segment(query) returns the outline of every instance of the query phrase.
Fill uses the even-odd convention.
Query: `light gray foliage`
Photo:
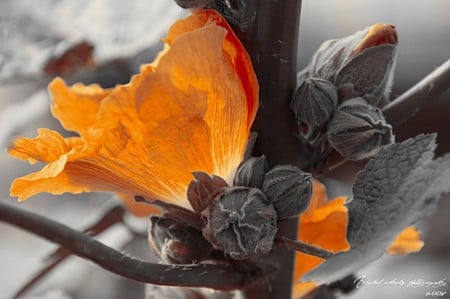
[[[109,60],[120,58],[129,58],[156,44],[160,44],[159,39],[166,35],[167,30],[173,21],[185,15],[184,11],[171,1],[161,0],[116,1],[100,0],[95,1],[85,0],[74,1],[68,0],[1,0],[0,7],[0,80],[33,76],[40,73],[43,67],[50,58],[58,57],[66,52],[66,50],[83,40],[87,41],[95,47],[94,60],[100,65]]]
[[[403,230],[434,211],[437,203],[442,194],[450,192],[450,154],[434,160],[435,139],[436,134],[430,135],[420,135],[412,139],[384,147],[373,159],[369,161],[365,169],[358,174],[353,189],[354,198],[348,205],[350,219],[347,231],[347,237],[351,246],[351,250],[334,255],[320,266],[306,275],[303,280],[313,280],[322,283],[329,283],[361,269],[365,265],[379,258],[385,251],[396,236]]]

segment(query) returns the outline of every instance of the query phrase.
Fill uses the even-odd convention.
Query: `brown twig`
[[[279,237],[274,240],[275,244],[279,246],[283,246],[293,250],[297,251],[310,255],[318,257],[325,259],[329,258],[334,254],[330,252],[299,241],[283,237]]]
[[[71,255],[71,252],[64,248],[60,247],[50,254],[45,259],[45,265],[36,273],[32,277],[29,281],[18,290],[14,296],[15,299],[18,298],[25,293],[38,282],[62,262]],[[115,224],[123,221],[123,217],[125,213],[124,207],[120,205],[115,205],[108,209],[103,215],[92,224],[85,229],[84,232],[92,236],[95,236],[101,233]]]
[[[398,97],[389,104],[383,108],[383,112],[386,119],[393,127],[397,127],[408,119],[412,117],[426,105],[430,104],[436,97],[447,90],[450,86],[450,59],[449,59],[419,82]]]
[[[137,281],[159,285],[193,287],[206,287],[225,291],[244,288],[244,287],[274,271],[274,266],[259,264],[259,268],[250,273],[242,273],[230,266],[223,266],[208,264],[180,265],[166,265],[148,262],[125,255],[97,241],[93,238],[64,225],[31,212],[25,211],[8,204],[0,203],[0,220],[21,228],[60,245],[73,253],[73,254],[91,261],[107,270],[123,277]]]

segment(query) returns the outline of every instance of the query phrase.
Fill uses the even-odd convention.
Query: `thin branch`
[[[450,86],[450,59],[432,72],[411,88],[409,89],[389,104],[383,108],[383,112],[386,119],[393,127],[397,127],[408,119],[412,117],[426,105],[431,103],[433,99],[447,90]]]
[[[41,269],[33,275],[29,281],[18,290],[14,296],[15,299],[18,298],[25,293],[37,283],[68,257],[71,256],[71,252],[64,248],[60,247],[54,251],[45,258],[45,263]],[[83,232],[88,234],[92,236],[95,236],[101,233],[115,224],[123,221],[125,210],[122,205],[115,205],[102,214],[101,218],[97,219],[94,223],[88,226]]]
[[[21,228],[60,245],[80,257],[90,260],[103,268],[120,276],[137,281],[159,285],[193,287],[204,287],[227,291],[237,289],[241,289],[255,281],[266,276],[275,270],[272,266],[259,264],[259,268],[249,273],[242,273],[230,266],[223,266],[208,264],[180,265],[166,265],[148,262],[125,255],[101,243],[90,237],[71,228],[31,212],[25,211],[8,204],[0,203],[0,220]]]
[[[275,244],[281,246],[287,247],[287,248],[307,254],[325,259],[330,258],[333,254],[333,253],[307,244],[299,241],[283,237],[280,237],[275,239]]]

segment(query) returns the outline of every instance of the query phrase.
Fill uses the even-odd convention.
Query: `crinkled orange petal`
[[[424,245],[424,243],[421,239],[420,233],[414,226],[410,226],[397,235],[395,239],[387,250],[388,253],[392,255],[405,255],[416,252],[420,251]]]
[[[346,237],[346,232],[348,220],[348,216],[347,209],[344,204],[346,198],[338,198],[328,201],[324,185],[314,180],[312,198],[309,207],[300,217],[299,222],[298,237],[299,241],[321,248],[334,253],[348,250],[350,247]],[[317,257],[301,253],[296,253],[294,277],[294,298],[298,298],[307,293],[316,286],[311,282],[299,282],[300,278],[305,274],[320,265],[325,260]]]
[[[50,83],[48,88],[50,93],[52,96],[52,104],[51,109],[52,113],[60,122],[65,129],[81,133],[96,123],[96,116],[101,100],[105,98],[111,91],[102,89],[99,85],[95,84],[87,86],[79,83],[69,88],[61,78],[57,78]]]
[[[67,129],[78,131],[82,144],[61,155],[39,172],[17,179],[12,185],[11,194],[23,199],[40,192],[60,193],[64,192],[113,191],[124,195],[133,211],[140,214],[147,210],[145,205],[129,202],[136,194],[151,199],[162,199],[190,208],[185,196],[193,171],[205,171],[231,180],[236,169],[243,157],[251,125],[256,113],[258,97],[258,84],[247,53],[219,14],[211,10],[199,12],[176,23],[169,31],[170,42],[155,63],[142,66],[140,74],[134,76],[129,84],[116,87],[108,92],[94,86],[80,86],[67,87],[61,79],[56,79],[49,87],[54,101],[53,111]],[[175,30],[180,24],[190,30]],[[83,102],[82,107],[73,107],[79,101]],[[41,161],[50,162],[41,157],[37,156]]]
[[[19,138],[14,140],[8,151],[11,156],[27,161],[32,164],[37,161],[48,162],[52,162],[58,160],[60,156],[68,152],[69,150],[69,146],[61,135],[57,132],[44,128],[38,129],[38,136],[32,139],[24,138]]]

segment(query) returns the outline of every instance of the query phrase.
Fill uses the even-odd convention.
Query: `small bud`
[[[150,218],[149,238],[149,242],[154,251],[158,254],[165,263],[170,264],[191,264],[203,260],[214,250],[207,240],[204,239],[201,232],[192,228],[184,226],[168,218],[163,218],[154,216]]]
[[[327,41],[323,43],[314,55],[309,66],[301,73],[308,74],[312,77],[318,77],[329,81],[337,87],[339,102],[356,97],[362,97],[369,103],[375,106],[380,107],[388,103],[393,80],[393,74],[397,52],[398,44],[398,36],[394,25],[387,24],[376,24],[372,26],[346,37]]]
[[[203,236],[213,244],[214,246],[235,259],[244,259],[255,254],[266,254],[271,250],[276,230],[276,221],[277,215],[272,205],[261,190],[254,188],[235,187],[228,189],[217,197],[214,203],[201,214],[208,220],[203,231]]]
[[[278,213],[278,219],[283,219],[297,216],[308,208],[312,193],[312,178],[311,174],[307,173],[292,165],[278,165],[267,173],[263,185],[263,191],[271,200],[274,207]]]
[[[265,174],[268,170],[268,166],[267,161],[264,155],[258,157],[252,157],[247,160],[242,164],[239,167],[236,173],[234,180],[234,185],[239,186],[252,187],[261,189],[264,179]]]
[[[336,87],[328,81],[317,77],[305,79],[298,87],[294,94],[290,104],[291,109],[294,111],[296,119],[299,121],[299,129],[301,137],[313,144],[319,137],[321,128],[329,121],[337,106],[338,100]]]
[[[394,142],[394,138],[391,125],[386,122],[380,109],[367,103],[363,98],[354,98],[343,103],[338,109],[329,124],[327,134],[329,142],[333,148],[346,158],[350,160],[361,160],[373,156],[384,146]]]

